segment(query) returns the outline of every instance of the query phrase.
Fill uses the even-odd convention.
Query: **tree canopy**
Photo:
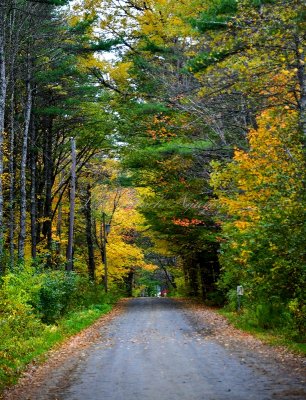
[[[7,0],[0,3],[0,268],[3,298],[10,298],[10,284],[21,297],[11,306],[30,313],[44,324],[53,322],[66,311],[76,292],[95,301],[93,290],[133,295],[156,294],[164,288],[174,295],[198,296],[208,304],[236,308],[236,286],[244,286],[244,313],[255,324],[268,327],[287,324],[299,338],[305,333],[305,242],[305,109],[306,103],[304,2],[300,0],[193,0],[187,2],[170,0],[95,0],[91,1],[41,0]],[[20,280],[32,282],[36,289],[32,289]],[[56,303],[52,294],[57,292],[61,300]],[[63,307],[50,309],[47,302]],[[76,143],[76,153],[71,150],[71,142]]]

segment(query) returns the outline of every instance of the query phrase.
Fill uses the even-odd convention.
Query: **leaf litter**
[[[241,363],[249,366],[262,373],[267,373],[272,377],[279,379],[280,383],[284,384],[284,381],[288,381],[288,391],[284,390],[274,394],[273,399],[298,399],[306,397],[305,384],[306,380],[305,371],[305,357],[293,353],[281,346],[274,347],[264,344],[260,339],[256,338],[251,334],[240,330],[232,326],[225,317],[220,315],[212,308],[188,299],[177,299],[176,302],[186,317],[196,330],[196,340],[212,340],[218,343],[240,359]],[[70,372],[76,369],[80,360],[86,357],[86,349],[98,342],[101,347],[109,345],[107,338],[107,329],[109,324],[123,312],[129,299],[122,299],[111,312],[103,316],[92,325],[76,335],[70,338],[47,354],[47,360],[41,364],[32,362],[19,380],[18,384],[5,390],[0,400],[35,400],[39,389],[44,387],[45,397],[40,393],[39,399],[53,400],[61,398],[56,395],[65,387],[69,386],[69,378]],[[292,390],[292,379],[298,383],[296,390]]]

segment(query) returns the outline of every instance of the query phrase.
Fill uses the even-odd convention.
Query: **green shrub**
[[[39,298],[37,304],[34,306],[41,315],[42,321],[46,323],[53,323],[63,315],[68,310],[77,291],[78,287],[77,276],[73,273],[66,273],[62,271],[52,271],[44,275],[42,285],[39,292]]]
[[[220,306],[224,305],[226,299],[222,291],[217,290],[207,294],[207,297],[204,303],[210,306]]]
[[[24,290],[25,286],[21,285],[22,281],[20,277],[7,276],[0,291],[0,328],[1,332],[0,351],[0,383],[7,380],[8,375],[12,380],[22,364],[21,360],[25,358],[29,352],[28,340],[32,340],[43,332],[44,328],[43,324],[34,312],[33,307],[26,302],[31,298],[31,293]],[[28,275],[22,272],[21,275]],[[32,288],[33,290],[32,295],[36,291]]]
[[[305,341],[306,333],[306,305],[304,302],[297,298],[295,298],[289,302],[288,307],[290,313],[293,317],[295,330],[296,332],[295,336],[297,340]]]
[[[226,307],[227,310],[232,311],[236,311],[238,306],[237,296],[237,292],[236,289],[231,289],[233,290],[229,290],[226,296],[227,300]]]
[[[51,271],[44,275],[43,283],[40,289],[38,298],[39,300],[35,307],[41,316],[43,322],[48,323],[53,323],[71,310],[86,308],[100,301],[101,303],[108,302],[108,299],[103,292],[102,287],[91,282],[87,277],[83,277],[73,272],[57,271]]]
[[[110,305],[118,299],[118,295],[110,293],[106,295],[102,287],[94,284],[86,278],[73,273],[67,273],[63,271],[52,271],[48,270],[38,271],[29,266],[24,266],[14,273],[10,273],[3,277],[2,284],[0,288],[0,329],[1,333],[0,350],[0,389],[5,385],[14,383],[20,372],[26,364],[49,349],[56,343],[88,326],[100,316],[111,309]]]
[[[257,325],[261,328],[268,329],[272,329],[280,327],[284,328],[289,325],[291,319],[289,313],[283,304],[281,304],[279,299],[273,299],[273,297],[269,303],[261,303],[256,305],[255,310],[255,314]]]

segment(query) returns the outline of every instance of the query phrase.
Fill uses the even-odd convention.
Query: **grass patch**
[[[251,320],[248,322],[244,315],[240,313],[229,311],[223,308],[218,310],[218,313],[227,318],[230,323],[237,328],[249,333],[250,333],[267,344],[274,346],[283,346],[296,353],[302,355],[306,356],[306,343],[304,342],[297,341],[292,338],[292,332],[288,332],[288,330],[279,328],[269,329],[264,329],[257,326],[253,324]]]
[[[12,337],[1,343],[0,350],[0,392],[6,387],[15,384],[22,372],[30,362],[40,362],[44,359],[44,355],[53,347],[66,339],[91,325],[103,315],[109,312],[113,306],[112,304],[101,304],[99,305],[93,305],[88,308],[71,312],[56,322],[57,324],[50,325],[44,324],[38,320],[33,320],[35,326],[27,326],[25,332],[19,332],[18,336]]]
[[[71,313],[64,319],[60,322],[59,326],[65,337],[70,336],[84,329],[89,326],[94,322],[102,315],[108,313],[113,307],[109,304],[101,304],[103,305],[91,306],[88,310],[79,311]]]

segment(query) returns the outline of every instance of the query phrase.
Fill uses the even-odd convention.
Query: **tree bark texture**
[[[47,246],[50,251],[52,244],[52,197],[53,175],[53,161],[52,142],[53,126],[53,122],[52,118],[49,118],[47,125],[45,140],[44,156],[45,174],[45,192],[44,215],[44,222],[42,230],[43,235],[47,238]]]
[[[20,228],[18,246],[18,259],[22,262],[24,259],[25,251],[26,229],[26,211],[27,207],[26,186],[26,168],[27,164],[28,144],[29,130],[31,117],[32,105],[32,92],[31,83],[30,60],[28,56],[28,70],[26,86],[26,92],[27,96],[26,99],[25,114],[23,136],[22,153],[21,157],[20,176]]]
[[[68,240],[67,255],[67,259],[66,270],[70,272],[73,268],[73,249],[74,227],[75,205],[76,178],[76,146],[75,139],[71,137],[71,157],[72,161],[71,168],[71,176],[70,199],[70,204],[69,227]]]
[[[10,141],[9,146],[10,150],[9,155],[9,174],[10,178],[9,189],[9,242],[10,264],[11,269],[14,265],[15,259],[15,196],[15,182],[16,184],[15,170],[15,114],[14,110],[15,106],[14,96],[15,89],[13,84],[12,87],[10,110]]]
[[[61,244],[62,226],[63,213],[62,210],[62,202],[61,197],[58,204],[57,217],[57,219],[56,234],[59,240],[58,239],[57,248],[57,254],[59,255],[61,252]],[[60,181],[59,186],[61,187],[63,183],[64,179],[64,177],[63,170],[60,175]]]
[[[107,238],[106,227],[105,214],[103,211],[103,246],[104,264],[104,281],[105,291],[107,294],[108,290],[108,273],[107,254]]]
[[[300,88],[299,109],[299,118],[300,126],[303,136],[304,141],[304,145],[306,145],[306,79],[305,60],[305,47],[299,37],[300,36],[296,36],[295,41],[296,52],[297,66],[297,70],[298,80]],[[302,48],[304,51],[300,52]]]
[[[32,119],[31,140],[31,154],[30,161],[31,167],[30,165],[31,173],[31,183],[30,202],[31,206],[30,210],[31,218],[31,248],[32,258],[35,259],[37,250],[37,226],[36,228],[37,220],[37,212],[36,189],[36,153],[35,146],[36,136],[35,125]]]
[[[94,250],[94,246],[92,232],[92,217],[91,196],[91,185],[87,183],[86,194],[86,198],[87,196],[85,209],[86,227],[86,234],[88,253],[88,269],[89,277],[93,282],[95,279],[95,265]]]
[[[5,112],[6,90],[6,79],[5,56],[5,4],[1,0],[0,5],[0,275],[3,269],[2,263],[3,247],[3,142],[4,128]]]

